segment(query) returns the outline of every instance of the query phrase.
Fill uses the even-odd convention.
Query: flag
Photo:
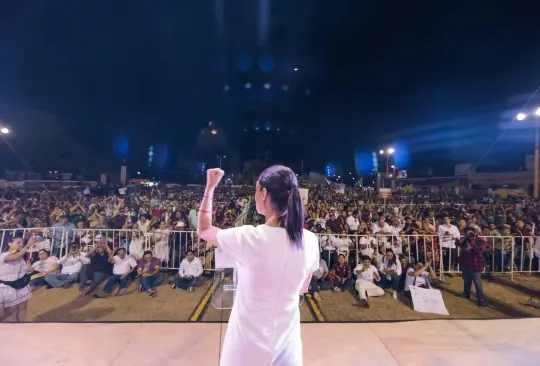
[[[345,185],[334,182],[332,182],[325,178],[326,183],[337,193],[345,194]]]

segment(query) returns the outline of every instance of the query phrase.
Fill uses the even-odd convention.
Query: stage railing
[[[200,239],[194,231],[181,231],[162,229],[149,231],[117,229],[74,229],[62,227],[6,229],[0,230],[0,251],[5,251],[9,243],[17,236],[34,242],[34,249],[27,255],[36,257],[39,250],[46,249],[54,256],[59,258],[65,255],[72,244],[76,244],[83,252],[96,243],[107,243],[110,248],[125,248],[131,256],[137,260],[142,258],[144,251],[149,250],[162,262],[162,268],[168,270],[178,270],[187,250],[191,250],[202,260],[205,271],[212,271],[214,267],[214,250],[212,246]],[[355,265],[363,255],[369,255],[378,266],[388,248],[392,249],[397,256],[405,256],[410,263],[430,261],[442,280],[446,274],[460,273],[459,257],[463,247],[459,243],[465,238],[453,238],[435,235],[351,235],[318,233],[321,256],[328,264],[330,268],[337,262],[339,254],[343,254],[351,265]],[[513,277],[514,273],[540,273],[540,238],[529,236],[478,236],[487,243],[487,249],[484,254],[486,261],[484,272],[493,274],[500,273],[508,274]]]

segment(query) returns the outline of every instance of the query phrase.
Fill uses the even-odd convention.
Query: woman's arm
[[[217,234],[221,229],[212,225],[213,201],[213,196],[215,188],[219,183],[224,174],[224,172],[220,169],[209,169],[207,172],[207,183],[201,204],[198,217],[197,232],[200,238],[218,247],[217,238]]]

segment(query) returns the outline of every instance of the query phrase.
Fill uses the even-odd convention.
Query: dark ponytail
[[[260,187],[266,189],[270,195],[271,205],[279,217],[278,221],[280,226],[284,228],[290,241],[299,249],[303,249],[303,241],[304,209],[299,191],[297,178],[293,171],[289,168],[284,166],[276,165],[265,169],[261,174],[258,181]]]
[[[290,189],[289,194],[285,227],[286,231],[291,243],[294,243],[299,249],[303,249],[303,232],[304,218],[305,214],[299,190],[297,186],[294,186]]]

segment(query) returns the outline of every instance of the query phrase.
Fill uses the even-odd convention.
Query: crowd
[[[46,187],[30,191],[9,188],[0,190],[0,228],[1,232],[0,269],[0,308],[11,309],[22,319],[25,311],[22,305],[31,295],[30,288],[45,286],[51,288],[78,286],[81,297],[93,293],[98,298],[124,293],[129,281],[139,278],[139,290],[151,296],[156,296],[155,288],[165,281],[164,270],[178,274],[170,280],[171,286],[191,291],[213,267],[213,250],[195,235],[199,206],[202,195],[202,187],[161,186],[157,187],[134,186],[120,189],[62,188],[51,190]],[[408,196],[395,197],[383,203],[372,190],[352,188],[338,194],[329,186],[310,187],[306,215],[305,228],[319,234],[321,253],[320,269],[313,275],[310,291],[321,302],[320,290],[346,291],[353,286],[366,307],[368,297],[382,296],[387,288],[394,298],[414,284],[429,287],[437,271],[461,270],[466,281],[464,297],[470,296],[470,283],[481,289],[479,274],[484,271],[538,270],[538,247],[536,242],[540,213],[538,203],[527,199],[512,203],[489,204],[442,202],[411,204]],[[222,228],[245,223],[257,225],[264,223],[264,219],[250,209],[253,186],[222,186],[215,192],[214,224]],[[5,284],[25,277],[29,290],[21,290]],[[103,282],[105,288],[97,290]]]

